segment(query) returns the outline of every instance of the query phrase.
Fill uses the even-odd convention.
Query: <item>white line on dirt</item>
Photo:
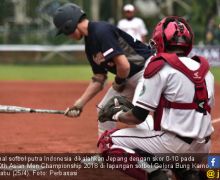
[[[214,124],[220,122],[220,118],[219,118],[212,120],[212,124]]]

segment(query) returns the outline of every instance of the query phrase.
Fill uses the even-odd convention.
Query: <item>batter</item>
[[[85,51],[93,72],[93,76],[91,81],[84,93],[74,102],[74,105],[67,108],[65,115],[69,117],[78,117],[87,103],[102,90],[106,81],[108,72],[115,74],[115,79],[111,87],[98,105],[98,107],[103,107],[110,98],[116,95],[124,96],[132,101],[135,91],[137,85],[143,83],[142,81],[144,66],[147,60],[154,52],[150,47],[135,39],[123,31],[108,23],[104,22],[94,22],[88,20],[84,11],[78,6],[76,4],[68,3],[57,9],[54,16],[54,23],[58,30],[58,34],[63,34],[75,40],[81,40],[83,37],[85,41]],[[99,123],[99,134],[101,134],[105,131],[115,127],[115,123],[111,122]],[[140,94],[140,88],[138,88],[136,94]]]

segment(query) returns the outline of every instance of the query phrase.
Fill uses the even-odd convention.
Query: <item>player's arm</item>
[[[81,112],[83,107],[99,92],[103,89],[105,83],[107,78],[106,74],[94,74],[91,81],[86,89],[79,99],[75,102],[73,106],[68,108],[66,111],[65,115],[71,117],[75,117],[79,116]]]
[[[116,66],[116,76],[122,79],[126,79],[128,77],[130,70],[130,65],[125,55],[118,55],[114,57],[113,60]]]
[[[126,83],[126,80],[130,72],[130,65],[128,61],[128,60],[125,55],[121,54],[119,55],[118,55],[114,57],[113,56],[113,60],[116,66],[116,71],[115,82],[113,84],[113,88],[117,91],[122,91]]]
[[[95,74],[92,78],[91,82],[90,83],[85,91],[82,95],[79,100],[81,101],[81,103],[83,106],[90,100],[99,92],[103,89],[105,82],[107,78],[108,77],[104,74]]]
[[[127,112],[119,112],[115,115],[113,117],[114,120],[124,123],[131,125],[134,125],[139,124],[145,121],[145,120],[149,113],[149,111],[140,107],[136,106],[134,108]]]
[[[104,28],[99,30],[97,34],[97,39],[101,48],[103,55],[105,59],[105,63],[107,63],[110,61],[114,62],[114,63],[116,66],[116,73],[115,82],[113,83],[113,87],[116,91],[120,92],[123,91],[123,90],[125,86],[126,80],[130,72],[130,64],[124,53],[122,49],[119,45],[118,40],[119,36],[116,27],[112,26],[107,26]]]

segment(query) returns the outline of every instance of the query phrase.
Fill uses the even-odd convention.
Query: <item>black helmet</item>
[[[68,35],[74,32],[81,17],[86,15],[84,11],[78,6],[76,4],[70,3],[68,3],[64,5],[57,9],[53,17],[53,21],[55,25],[58,30],[57,35],[64,33],[66,35]]]

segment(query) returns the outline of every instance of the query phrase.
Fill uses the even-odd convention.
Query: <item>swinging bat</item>
[[[40,113],[55,114],[64,114],[64,111],[60,110],[56,110],[42,109],[36,109],[24,107],[16,106],[4,105],[0,105],[0,113]]]

